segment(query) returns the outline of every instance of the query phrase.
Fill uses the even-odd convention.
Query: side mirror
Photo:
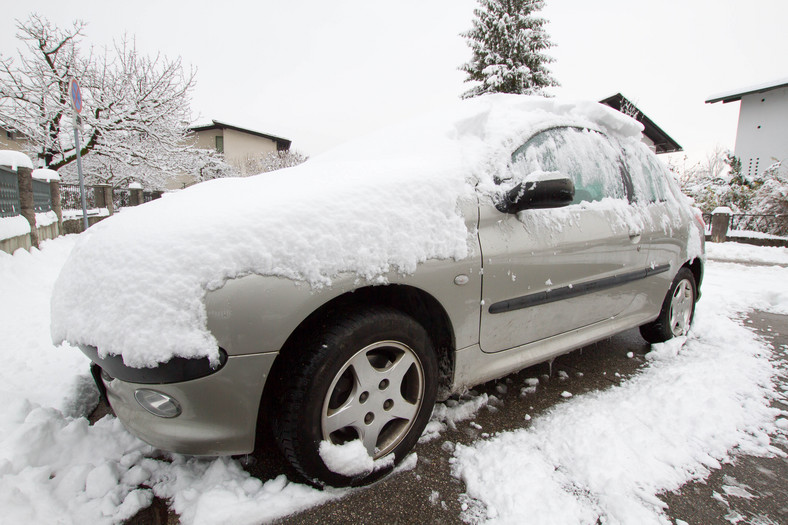
[[[496,205],[497,209],[505,213],[515,213],[528,209],[541,209],[562,207],[571,204],[574,199],[575,190],[572,180],[568,178],[555,178],[552,179],[522,182],[506,193]]]

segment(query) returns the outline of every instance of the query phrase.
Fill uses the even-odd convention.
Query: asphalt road
[[[483,435],[527,427],[522,415],[527,412],[534,418],[562,401],[561,393],[568,390],[575,394],[604,390],[623,381],[644,365],[649,347],[636,330],[632,330],[558,358],[551,365],[541,364],[505,378],[479,386],[474,390],[496,396],[503,402],[481,410],[472,420],[457,425],[457,429],[444,431],[440,438],[417,446],[418,462],[415,468],[389,477],[369,487],[355,490],[343,498],[282,519],[277,523],[288,524],[320,523],[325,524],[461,524],[461,496],[464,490],[462,482],[451,475],[449,461],[453,454],[446,442],[469,444]],[[705,482],[687,484],[677,493],[662,494],[661,498],[667,505],[667,515],[677,523],[681,520],[690,524],[771,523],[788,523],[788,461],[785,457],[761,458],[743,456],[713,473]],[[784,369],[788,369],[788,316],[755,312],[745,323],[772,344]],[[281,458],[273,442],[264,443],[264,460],[249,466],[248,471],[264,480],[285,472],[290,480],[298,478]],[[155,501],[153,505],[128,522],[137,525],[178,523],[176,515],[168,511],[165,502]],[[541,382],[536,394],[519,397],[519,387],[527,377],[539,377]],[[788,454],[788,443],[784,439],[775,445]],[[774,401],[784,410],[788,409],[784,402]],[[783,377],[782,391],[786,391],[786,381]]]

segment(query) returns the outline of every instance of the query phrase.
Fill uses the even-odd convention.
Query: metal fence
[[[16,172],[0,168],[0,217],[12,217],[20,214],[21,206],[18,185],[18,177]]]
[[[50,184],[47,182],[34,179],[32,181],[32,186],[34,206],[34,211],[37,213],[44,213],[52,210],[52,201]]]
[[[730,215],[729,231],[746,231],[757,232],[779,236],[788,236],[788,214],[750,214],[736,213]],[[703,214],[704,222],[709,226],[712,220],[712,214]]]
[[[113,188],[113,204],[115,210],[119,210],[130,205],[130,199],[131,191],[127,188]]]
[[[780,236],[784,236],[788,235],[788,214],[735,214],[731,216],[730,230],[740,230],[753,231]]]
[[[82,208],[79,184],[60,183],[61,199],[61,209],[66,210],[81,210]],[[85,191],[87,209],[96,208],[96,202],[95,195],[91,187],[86,186]]]

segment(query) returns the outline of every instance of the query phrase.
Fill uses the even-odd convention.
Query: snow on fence
[[[11,253],[19,248],[27,249],[38,246],[39,241],[67,233],[79,233],[83,229],[81,197],[79,185],[60,182],[56,172],[45,170],[32,170],[29,166],[0,166],[0,250]],[[90,225],[127,206],[134,206],[159,198],[163,192],[143,190],[140,185],[134,184],[127,188],[113,188],[109,185],[98,185],[86,186],[86,202],[88,210],[88,221]]]
[[[724,208],[719,208],[712,213],[702,214],[707,227],[706,233],[713,242],[723,242],[727,240],[732,240],[754,244],[788,246],[788,214],[760,214],[732,213],[730,209]]]

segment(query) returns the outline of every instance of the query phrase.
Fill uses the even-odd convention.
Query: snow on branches
[[[85,24],[79,21],[66,28],[59,28],[40,15],[31,15],[27,20],[17,22],[19,40],[23,44],[16,57],[0,56],[0,124],[26,136],[28,152],[46,167],[56,170],[70,166],[76,159],[72,114],[68,92],[69,79],[77,78],[82,88],[84,107],[81,117],[80,146],[86,165],[95,169],[91,176],[107,183],[131,177],[144,182],[149,178],[166,178],[166,174],[193,168],[192,147],[187,137],[187,126],[190,118],[189,95],[194,85],[195,70],[185,70],[179,58],[173,60],[160,55],[150,57],[138,53],[134,40],[124,37],[109,49],[81,53],[79,48]]]
[[[463,94],[464,99],[488,93],[504,93],[545,95],[544,88],[559,85],[546,66],[555,60],[543,52],[553,46],[544,28],[546,20],[533,14],[544,7],[544,0],[479,0],[481,6],[474,11],[473,28],[462,34],[472,51],[472,59],[459,68],[468,74],[466,82],[478,82],[475,86]]]

